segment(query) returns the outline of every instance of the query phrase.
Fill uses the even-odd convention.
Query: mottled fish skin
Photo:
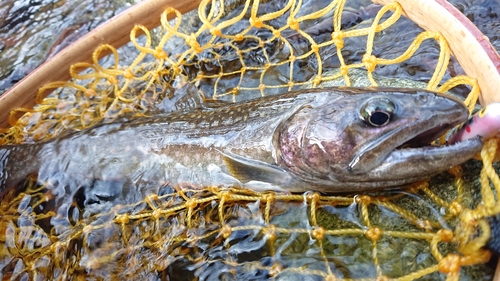
[[[188,113],[176,113],[120,123],[106,124],[41,143],[1,147],[0,152],[0,183],[2,192],[18,183],[30,174],[37,174],[39,182],[47,184],[53,194],[75,193],[83,187],[87,194],[118,199],[124,202],[135,202],[150,193],[157,193],[161,184],[201,186],[240,186],[257,189],[270,189],[294,192],[313,190],[327,193],[361,191],[384,187],[398,186],[428,177],[466,161],[481,149],[482,143],[478,138],[444,147],[397,148],[407,143],[421,147],[420,141],[429,143],[448,129],[467,120],[468,111],[461,101],[428,91],[408,89],[358,88],[340,88],[306,90],[240,103],[196,110]],[[370,125],[363,118],[365,111],[383,112],[388,103],[390,111],[388,123],[381,126]]]

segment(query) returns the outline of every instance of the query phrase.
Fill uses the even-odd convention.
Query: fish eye
[[[383,97],[377,97],[367,100],[362,106],[360,112],[360,118],[367,124],[374,127],[380,127],[385,125],[389,123],[391,119],[393,113],[395,109],[394,103],[388,99]]]

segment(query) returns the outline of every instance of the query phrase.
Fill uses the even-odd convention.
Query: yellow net
[[[456,280],[461,276],[475,281],[492,275],[486,266],[491,254],[483,249],[490,235],[487,217],[500,213],[500,207],[496,195],[500,188],[500,179],[493,163],[498,153],[498,139],[486,142],[481,155],[482,163],[474,160],[445,174],[396,192],[341,196],[330,196],[312,192],[296,195],[210,187],[182,190],[168,184],[161,188],[162,192],[129,204],[112,206],[89,214],[75,198],[59,198],[45,185],[35,184],[35,179],[27,180],[23,189],[10,191],[1,203],[0,232],[0,257],[3,279],[21,280],[68,279],[136,279],[189,280],[236,279],[240,280],[279,279],[343,280],[390,279],[411,280],[419,278]],[[58,89],[53,95],[44,99],[40,96],[36,109],[17,109],[11,115],[11,126],[2,135],[3,143],[17,143],[52,138],[69,130],[79,130],[125,115],[142,116],[173,96],[184,94],[190,86],[205,99],[239,101],[288,91],[294,89],[322,86],[332,81],[341,81],[348,86],[352,84],[351,72],[364,68],[369,83],[374,86],[385,83],[373,74],[377,67],[402,63],[411,58],[425,40],[435,40],[440,51],[426,89],[444,92],[459,85],[469,85],[471,90],[465,102],[472,111],[480,91],[473,77],[457,76],[443,80],[451,56],[446,41],[439,33],[430,31],[420,33],[403,53],[393,59],[374,56],[375,39],[400,19],[402,10],[398,3],[383,6],[371,21],[352,28],[342,29],[342,17],[345,1],[325,1],[324,5],[306,11],[301,0],[289,0],[280,5],[247,0],[228,12],[224,3],[215,1],[202,1],[198,10],[199,25],[195,32],[185,32],[181,13],[168,8],[161,17],[162,28],[157,37],[140,25],[131,30],[131,41],[139,53],[131,63],[122,66],[119,51],[108,45],[102,45],[94,52],[92,64],[82,63],[70,66],[72,81],[48,83],[39,90]],[[361,61],[347,61],[342,50],[355,37],[366,37],[366,49]],[[329,17],[332,32],[325,37],[314,36],[304,27]],[[109,67],[100,63],[102,51],[111,51],[113,61]],[[338,59],[338,68],[328,67],[325,63],[332,55]],[[176,20],[167,21],[167,14],[175,14]],[[297,46],[291,38],[299,38],[303,44]],[[168,50],[168,44],[173,44],[175,52]]]

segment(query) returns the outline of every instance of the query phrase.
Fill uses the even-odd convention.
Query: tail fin
[[[24,145],[8,145],[0,147],[0,198],[4,196],[5,192],[19,183],[37,170],[39,166],[38,153],[41,146],[36,144],[28,144]]]

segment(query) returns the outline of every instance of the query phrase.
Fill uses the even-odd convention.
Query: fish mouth
[[[441,172],[445,171],[454,166],[459,165],[475,156],[482,149],[483,145],[482,139],[478,137],[459,142],[453,144],[437,145],[431,145],[416,147],[407,147],[393,150],[383,162],[376,168],[370,172],[368,176],[373,180],[389,179],[392,180],[400,180],[410,178],[425,178]],[[388,173],[392,176],[387,177]]]
[[[454,126],[450,124],[446,124],[444,125],[440,125],[436,127],[420,133],[405,142],[396,148],[396,150],[401,149],[415,148],[430,147],[436,147],[441,145],[437,145],[432,144]]]
[[[368,178],[375,181],[384,179],[397,180],[404,180],[410,178],[426,178],[438,173],[445,171],[454,166],[459,165],[468,160],[481,151],[483,144],[482,139],[478,137],[451,144],[447,143],[440,145],[438,140],[436,144],[432,144],[449,130],[462,122],[457,121],[447,124],[443,124],[421,132],[416,135],[391,151],[378,167],[369,172]],[[392,176],[388,177],[389,173]]]
[[[380,137],[364,145],[352,159],[347,169],[353,174],[362,174],[366,173],[387,161],[387,157],[395,151],[411,149],[417,157],[419,152],[425,153],[425,148],[436,147],[445,147],[443,146],[433,146],[431,143],[446,132],[446,131],[459,124],[461,124],[466,116],[456,116],[454,119],[449,116],[447,122],[436,121],[436,118],[429,118],[425,120],[416,120],[403,126],[399,126],[387,132]]]

